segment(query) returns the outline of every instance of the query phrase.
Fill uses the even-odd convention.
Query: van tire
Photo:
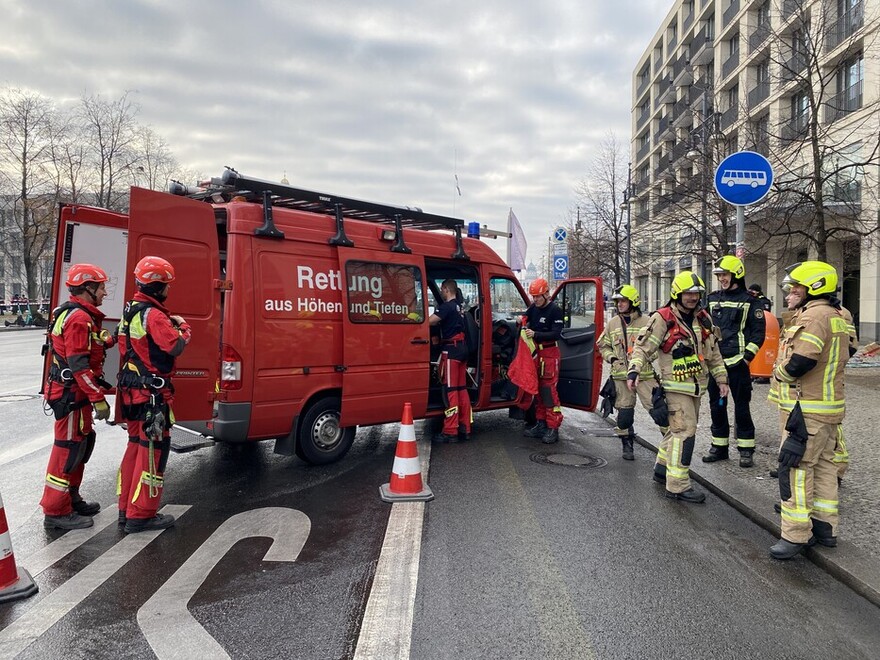
[[[310,406],[303,416],[299,430],[296,455],[309,464],[318,465],[332,463],[342,458],[351,448],[355,435],[356,427],[340,428],[339,423],[341,416],[341,400],[337,397],[326,397],[318,400]]]

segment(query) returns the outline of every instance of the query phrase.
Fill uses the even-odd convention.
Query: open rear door
[[[563,311],[564,326],[560,344],[561,360],[558,393],[563,406],[590,411],[594,410],[598,399],[602,369],[602,356],[596,349],[596,340],[604,327],[604,312],[602,282],[600,278],[581,278],[564,281],[553,294],[553,298]]]
[[[167,305],[171,313],[183,316],[192,327],[192,340],[176,361],[174,414],[177,421],[195,421],[211,419],[220,359],[220,269],[217,228],[212,205],[207,203],[165,193],[133,188],[131,194],[129,234],[125,286],[126,299],[130,299],[135,291],[133,271],[135,265],[143,256],[154,255],[167,259],[175,267],[176,279],[171,285]]]
[[[342,370],[343,390],[340,426],[366,425],[391,421],[399,418],[405,402],[411,402],[414,418],[424,417],[427,407],[430,354],[430,336],[425,307],[424,258],[412,255],[340,247],[338,251],[342,284],[344,349]]]
[[[74,263],[91,263],[100,267],[107,272],[109,279],[106,285],[107,294],[100,309],[106,316],[101,327],[112,333],[118,323],[125,300],[123,284],[127,270],[125,261],[127,240],[128,219],[127,215],[92,207],[62,204],[59,209],[53,277],[49,296],[51,309],[68,300],[69,296],[65,282],[68,270]],[[115,385],[118,363],[118,351],[116,346],[107,352],[104,378]],[[48,369],[47,354],[44,360],[42,393]]]

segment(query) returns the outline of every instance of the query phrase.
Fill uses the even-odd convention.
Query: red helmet
[[[105,271],[99,267],[88,263],[79,263],[71,266],[67,273],[65,284],[69,287],[81,286],[91,282],[99,283],[108,281],[109,279]]]
[[[529,286],[529,294],[533,296],[544,295],[546,296],[549,292],[549,286],[547,281],[543,278],[536,278]]]
[[[175,280],[175,272],[173,267],[166,259],[156,256],[145,256],[137,264],[134,271],[136,282],[143,284],[149,284],[154,282],[169,283]]]

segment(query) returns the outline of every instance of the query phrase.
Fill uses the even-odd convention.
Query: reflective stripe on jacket
[[[624,340],[624,321],[621,315],[614,316],[608,323],[597,341],[597,346],[604,360],[609,363],[615,358],[617,359],[611,367],[610,374],[613,380],[625,380],[632,348],[641,329],[648,325],[648,318],[640,313],[633,312],[626,327],[626,340]],[[642,380],[654,377],[653,368],[649,362],[640,373]]]
[[[719,348],[726,365],[733,366],[742,360],[745,352],[750,352],[752,356],[756,355],[765,338],[766,326],[761,302],[740,286],[733,290],[721,290],[710,293],[708,297],[708,308],[714,323],[721,333]]]
[[[827,299],[811,300],[796,311],[783,332],[773,373],[775,381],[768,396],[769,400],[776,403],[780,409],[790,411],[798,400],[805,417],[830,424],[841,423],[845,414],[844,370],[850,356],[850,347],[857,346],[852,318],[847,310],[835,308]],[[816,362],[815,366],[800,377],[794,377],[785,369],[795,354]]]
[[[666,390],[698,397],[706,390],[710,372],[719,384],[727,384],[727,372],[718,347],[717,331],[714,327],[705,339],[696,313],[690,326],[682,319],[680,311],[673,302],[670,307],[678,324],[686,330],[687,339],[680,339],[666,352],[659,350],[669,332],[666,321],[658,311],[652,314],[646,327],[641,330],[635,341],[628,371],[640,373],[656,359],[660,371],[661,383]],[[678,346],[690,347],[699,358],[701,369],[699,374],[692,375],[683,380],[673,379],[673,353]]]

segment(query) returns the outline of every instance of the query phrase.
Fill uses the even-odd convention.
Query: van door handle
[[[412,339],[411,340],[411,344],[427,344],[430,342],[426,339],[418,338],[414,338]]]

